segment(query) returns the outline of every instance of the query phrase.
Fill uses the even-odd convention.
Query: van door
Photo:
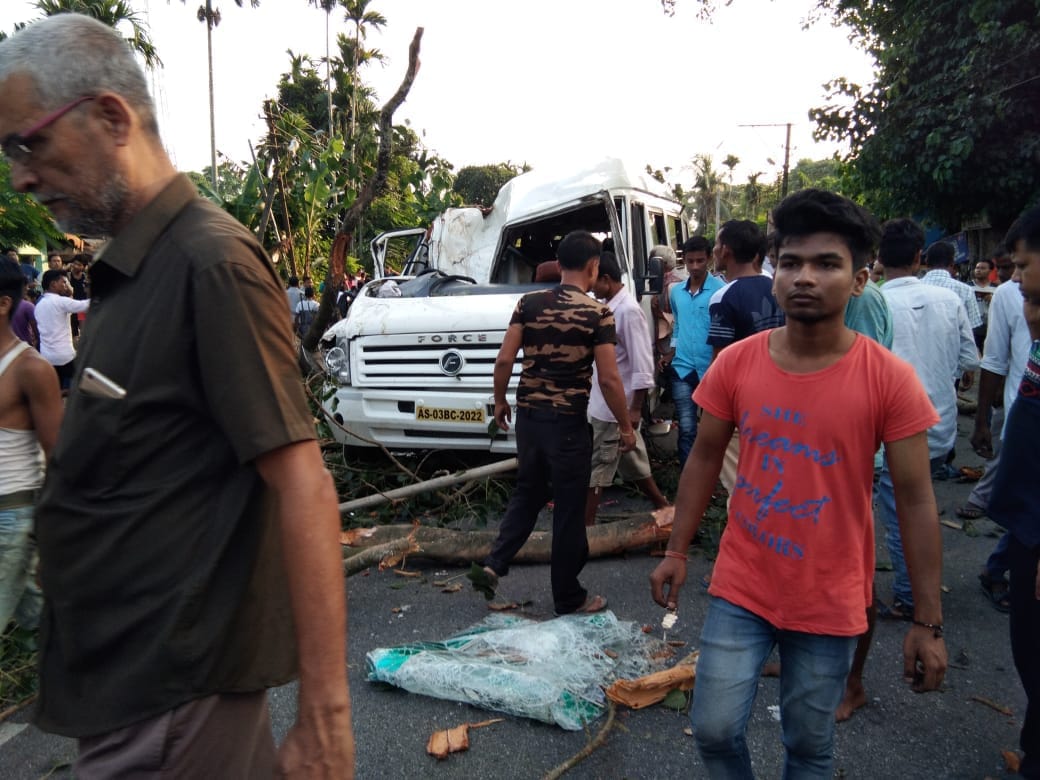
[[[428,248],[426,237],[428,228],[409,228],[383,232],[370,241],[370,251],[373,261],[373,279],[386,277],[386,264],[388,255],[401,264],[401,275],[414,275],[428,266],[426,255]]]

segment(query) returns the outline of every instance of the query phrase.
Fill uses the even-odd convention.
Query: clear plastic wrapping
[[[566,730],[579,730],[602,714],[606,703],[603,688],[617,678],[642,676],[659,667],[669,650],[663,643],[643,633],[637,624],[619,620],[611,611],[587,615],[570,615],[542,622],[511,615],[492,615],[468,629],[443,641],[423,642],[373,650],[366,655],[369,681],[382,681],[412,692],[557,724]]]

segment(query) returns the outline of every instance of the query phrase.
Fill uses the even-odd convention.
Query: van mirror
[[[660,293],[663,288],[664,271],[663,262],[660,257],[651,257],[647,263],[647,276],[645,277],[647,284],[647,292],[655,295]]]

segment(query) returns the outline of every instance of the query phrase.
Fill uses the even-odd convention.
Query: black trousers
[[[1040,601],[1036,597],[1036,583],[1040,552],[1027,548],[1012,533],[1008,548],[1010,568],[1010,635],[1014,661],[1027,696],[1027,707],[1020,739],[1020,745],[1025,755],[1020,768],[1020,775],[1025,778],[1040,778]]]
[[[588,594],[577,579],[588,558],[588,545],[584,521],[584,511],[591,470],[592,438],[585,414],[569,414],[522,408],[517,409],[516,429],[518,466],[516,488],[511,498],[497,538],[484,564],[500,575],[507,575],[510,562],[531,534],[540,511],[549,499],[553,499],[553,536],[551,556],[551,581],[555,612],[559,614],[571,613],[583,605]]]

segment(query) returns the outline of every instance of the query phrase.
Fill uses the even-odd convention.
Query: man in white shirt
[[[299,286],[299,280],[297,276],[293,275],[288,278],[288,286],[286,291],[290,313],[295,314],[297,306],[304,299],[304,292]]]
[[[622,273],[615,254],[603,251],[600,256],[599,276],[592,289],[596,296],[605,301],[614,315],[617,340],[616,361],[624,389],[629,418],[635,433],[635,447],[623,454],[619,449],[620,435],[618,422],[608,407],[598,383],[598,375],[594,372],[588,410],[593,436],[592,468],[586,505],[585,525],[594,525],[602,490],[612,484],[615,472],[619,472],[624,480],[634,482],[658,510],[670,504],[661,493],[653,478],[645,443],[639,431],[643,404],[648,389],[655,386],[653,351],[645,313],[621,282]]]
[[[73,344],[70,314],[88,311],[90,300],[76,300],[72,298],[72,288],[66,272],[59,270],[49,270],[43,274],[42,283],[44,293],[36,304],[35,313],[40,339],[40,354],[56,368],[62,390],[68,390],[74,373],[76,352]]]
[[[933,474],[943,467],[956,439],[957,410],[955,380],[959,373],[973,371],[980,363],[968,317],[960,298],[953,291],[916,279],[925,235],[919,225],[908,219],[896,219],[885,224],[878,256],[885,268],[886,281],[881,290],[892,313],[893,325],[893,353],[913,366],[940,418],[926,433]],[[886,540],[894,571],[894,600],[888,616],[911,619],[913,615],[913,598],[902,548],[892,483],[886,461],[877,486],[878,513],[886,528]]]
[[[940,241],[930,246],[925,254],[924,260],[928,271],[920,280],[925,283],[951,290],[956,294],[964,307],[971,329],[979,328],[983,322],[973,290],[970,286],[953,277],[950,271],[954,269],[955,249],[950,243]]]

